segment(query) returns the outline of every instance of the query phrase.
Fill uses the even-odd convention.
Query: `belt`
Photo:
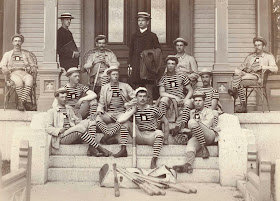
[[[22,70],[25,71],[27,69],[23,68],[15,68],[11,69],[11,72],[18,70]]]

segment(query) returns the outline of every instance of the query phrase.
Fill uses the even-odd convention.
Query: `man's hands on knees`
[[[59,135],[63,134],[67,129],[66,128],[62,128],[59,132]]]

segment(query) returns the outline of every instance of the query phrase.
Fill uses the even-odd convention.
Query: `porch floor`
[[[137,201],[147,200],[152,201],[168,201],[175,200],[182,201],[180,200],[197,201],[197,200],[204,201],[208,201],[212,200],[219,201],[245,201],[240,191],[235,188],[231,187],[222,187],[218,184],[208,183],[187,183],[186,185],[190,186],[197,189],[197,194],[185,194],[174,190],[168,189],[165,196],[150,196],[146,194],[142,190],[138,189],[120,189],[120,197],[114,197],[114,188],[102,188],[95,184],[89,183],[60,183],[53,182],[43,185],[33,186],[31,193],[31,201],[56,201],[60,200],[75,201],[93,201],[91,200],[100,201],[109,201],[113,200],[132,201],[130,200]]]

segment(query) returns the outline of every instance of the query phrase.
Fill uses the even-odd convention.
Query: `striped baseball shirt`
[[[140,110],[137,106],[137,111],[135,114],[136,123],[140,131],[154,131],[157,129],[158,125],[158,120],[162,118],[163,116],[163,115],[159,108],[154,106],[149,105],[147,108],[141,109]]]
[[[89,87],[85,85],[81,84],[79,84],[75,87],[70,87],[67,83],[64,87],[66,88],[68,94],[67,95],[67,104],[69,104],[71,106],[75,106],[75,105],[81,97],[85,94],[86,94],[89,89]]]
[[[185,87],[189,84],[190,84],[190,80],[189,79],[186,75],[182,74],[175,74],[171,76],[170,76],[166,74],[160,79],[158,86],[160,87],[164,87],[166,92],[170,94],[174,95],[181,98],[181,99],[185,98],[185,96],[183,92]]]
[[[124,103],[124,102],[121,96],[119,86],[117,85],[111,85],[112,95],[111,101],[109,105],[108,112],[125,112]]]
[[[212,104],[212,100],[215,99],[219,100],[219,94],[217,90],[212,87],[202,88],[204,87],[199,87],[195,89],[194,93],[200,91],[198,92],[202,92],[205,93],[206,97],[205,100],[204,107],[209,108],[211,108]]]

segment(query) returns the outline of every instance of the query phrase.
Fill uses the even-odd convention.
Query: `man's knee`
[[[26,74],[24,77],[24,82],[26,86],[32,86],[33,84],[33,78],[30,74]]]
[[[184,100],[184,104],[185,106],[192,107],[192,100],[190,99],[186,99],[188,100]]]
[[[98,104],[97,99],[92,99],[94,100],[89,101],[89,105],[91,106],[96,105]]]
[[[213,110],[213,113],[214,117],[218,117],[219,116],[219,112],[217,110]]]
[[[199,126],[199,125],[194,119],[190,119],[188,123],[188,128],[192,129],[193,128]]]
[[[234,71],[234,75],[241,75],[242,71],[239,69],[235,69]]]
[[[160,102],[164,102],[166,105],[170,105],[170,99],[167,97],[161,97]]]
[[[23,87],[23,83],[22,79],[18,76],[11,74],[11,75],[10,79],[14,82],[16,87]]]

